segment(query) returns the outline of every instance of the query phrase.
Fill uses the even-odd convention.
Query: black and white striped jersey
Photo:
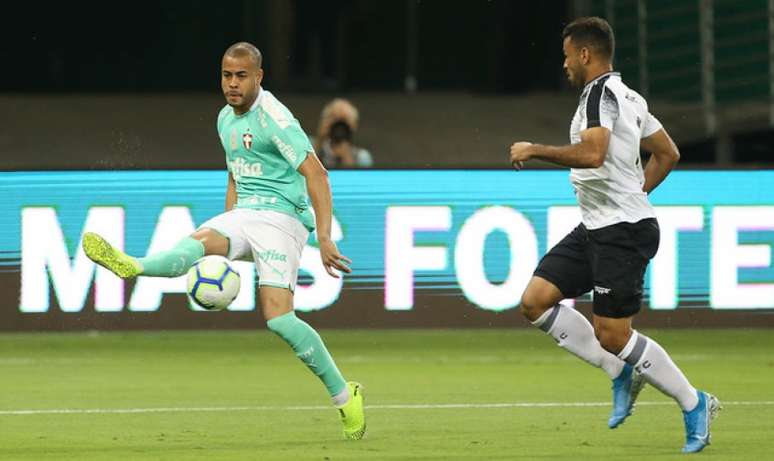
[[[608,72],[585,85],[571,125],[570,139],[573,144],[581,142],[581,132],[587,129],[600,126],[609,129],[611,134],[607,152],[603,165],[598,168],[571,168],[570,179],[574,187],[581,210],[583,223],[590,230],[622,222],[636,222],[646,218],[655,217],[655,213],[643,189],[644,175],[640,157],[640,140],[657,132],[663,125],[649,112],[647,103],[643,97],[625,85],[617,72]]]

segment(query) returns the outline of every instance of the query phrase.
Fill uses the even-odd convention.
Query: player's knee
[[[597,328],[595,330],[595,334],[601,346],[607,351],[616,355],[622,351],[628,340],[627,335],[622,332],[613,329]]]
[[[191,237],[201,242],[205,250],[205,254],[210,255],[218,255],[225,256],[228,254],[229,246],[229,241],[224,235],[210,228],[202,228],[194,232]]]
[[[211,238],[211,234],[215,231],[209,228],[200,228],[202,229],[198,229],[193,233],[191,234],[191,238],[201,241],[207,240],[207,239]]]
[[[261,309],[264,317],[267,322],[287,314],[293,312],[292,296],[290,296],[288,290],[263,287],[262,286],[260,294]]]
[[[539,318],[547,309],[552,307],[544,302],[542,302],[539,296],[531,290],[528,290],[523,294],[519,308],[521,313],[530,321],[533,322]]]

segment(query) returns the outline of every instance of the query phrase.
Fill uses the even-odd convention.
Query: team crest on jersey
[[[243,133],[242,138],[243,144],[246,150],[250,150],[252,143],[253,138],[252,134],[248,133]]]

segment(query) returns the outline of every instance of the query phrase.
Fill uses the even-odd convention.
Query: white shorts
[[[295,290],[302,253],[310,233],[299,220],[285,214],[271,210],[259,209],[236,208],[214,217],[202,224],[199,228],[210,228],[227,237],[230,243],[227,258],[231,260],[254,261],[259,279],[259,287],[264,285]]]

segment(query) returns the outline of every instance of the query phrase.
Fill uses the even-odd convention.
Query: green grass
[[[678,408],[649,386],[639,400],[658,404],[644,405],[621,428],[610,431],[606,426],[609,406],[533,408],[382,408],[386,405],[419,404],[551,402],[608,402],[610,383],[601,371],[591,368],[557,347],[551,339],[535,330],[405,331],[325,331],[321,332],[346,376],[365,383],[369,430],[365,440],[352,442],[341,439],[339,419],[322,387],[279,339],[265,332],[193,332],[69,334],[0,334],[0,460],[203,460],[308,459],[312,460],[411,459],[578,459],[617,460],[686,459],[679,452],[683,442],[682,418]],[[768,330],[670,330],[646,332],[663,344],[697,387],[709,389],[727,404],[713,427],[713,444],[698,456],[712,460],[769,459],[774,450],[774,405],[740,405],[732,402],[774,401],[774,335]],[[133,413],[7,414],[8,410],[197,408],[202,407],[252,407],[240,409]],[[312,406],[320,408],[287,410],[285,406]]]

